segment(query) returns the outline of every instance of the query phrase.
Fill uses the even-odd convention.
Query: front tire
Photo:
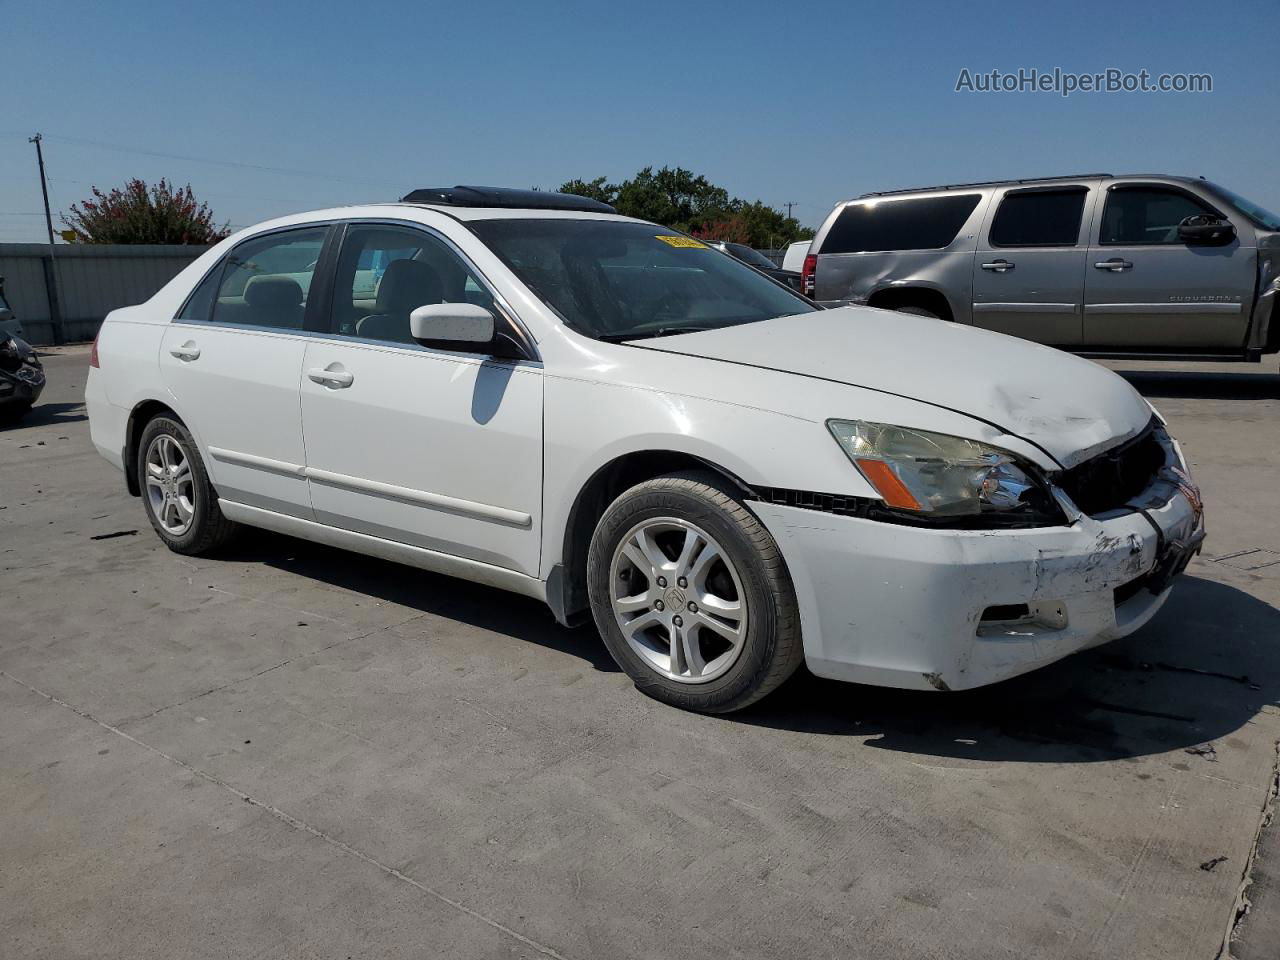
[[[598,524],[588,553],[588,585],[593,617],[611,655],[643,693],[680,708],[707,713],[726,713],[748,706],[770,693],[793,673],[803,659],[798,610],[790,577],[774,539],[741,500],[711,472],[692,471],[649,480],[622,493],[607,510]]]
[[[5,426],[17,424],[31,411],[33,404],[29,402],[14,402],[0,406],[0,424]]]
[[[170,550],[184,555],[206,555],[226,543],[237,530],[237,524],[225,518],[219,508],[216,495],[193,438],[181,422],[166,416],[157,416],[146,425],[139,442],[138,482],[147,516],[159,536]]]

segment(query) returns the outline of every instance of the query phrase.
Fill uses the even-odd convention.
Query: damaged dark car
[[[34,349],[23,340],[15,336],[0,332],[0,424],[12,424],[21,419],[36,403],[45,385],[45,376],[43,367]]]

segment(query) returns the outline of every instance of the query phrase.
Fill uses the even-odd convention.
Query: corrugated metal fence
[[[142,303],[209,247],[203,246],[161,245],[58,245],[51,263],[49,247],[44,244],[0,243],[0,276],[5,280],[5,295],[16,317],[21,321],[29,339],[36,344],[50,344],[92,339],[106,314],[117,307]],[[56,311],[49,286],[56,276]]]

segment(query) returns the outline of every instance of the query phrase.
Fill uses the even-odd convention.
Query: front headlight
[[[903,427],[859,421],[830,420],[827,425],[840,446],[889,507],[938,519],[972,517],[984,514],[1044,523],[1060,522],[1061,514],[1045,487],[1034,475],[1034,469],[1018,461],[1010,452],[969,439]]]

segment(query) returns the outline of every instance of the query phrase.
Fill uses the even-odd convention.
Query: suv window
[[[1155,187],[1123,188],[1109,190],[1104,210],[1099,239],[1100,244],[1179,244],[1177,226],[1187,217],[1207,214],[1217,216],[1216,212],[1188,195],[1179,191]]]
[[[978,193],[896,200],[886,199],[853,203],[844,207],[817,252],[821,254],[945,248],[950,244],[975,208],[980,198]]]
[[[1084,186],[1065,189],[1013,191],[1006,193],[993,219],[988,238],[992,246],[1073,246],[1077,244],[1087,190]]]
[[[223,266],[212,318],[214,322],[302,330],[307,296],[328,228],[317,227],[286,231],[252,239],[239,245],[228,256]],[[198,308],[199,289],[188,304],[188,308]]]
[[[409,228],[375,225],[354,225],[348,230],[338,262],[333,301],[331,330],[341,334],[411,345],[409,314],[419,306],[438,303],[470,303],[493,309],[493,297],[460,256],[441,240],[425,232]]]

